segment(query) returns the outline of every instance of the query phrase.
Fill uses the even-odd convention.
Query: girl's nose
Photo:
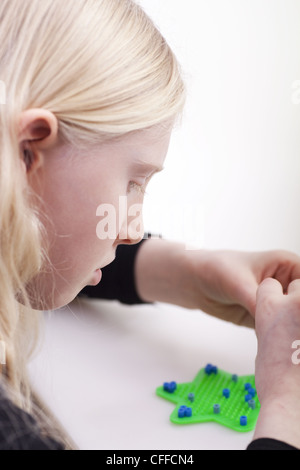
[[[138,216],[134,217],[126,217],[123,222],[118,234],[116,241],[117,244],[124,244],[133,245],[139,243],[143,239],[144,235],[144,228],[142,214]]]

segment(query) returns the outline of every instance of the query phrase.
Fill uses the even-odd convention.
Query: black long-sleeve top
[[[50,438],[45,437],[39,430],[37,423],[29,414],[23,411],[10,402],[3,391],[0,386],[0,450],[65,450],[62,444]],[[86,286],[78,296],[87,296],[91,298],[118,300],[123,303],[128,304],[141,304],[146,303],[139,296],[135,287],[134,269],[135,257],[140,247],[145,240],[145,237],[139,244],[133,245],[121,245],[118,247],[115,261],[103,269],[103,274],[101,282],[96,286]],[[265,438],[255,440],[250,443],[246,450],[299,450],[294,447],[286,443],[272,439]]]

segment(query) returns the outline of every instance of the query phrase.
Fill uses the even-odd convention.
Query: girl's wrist
[[[136,286],[139,296],[146,301],[151,302],[164,302],[179,305],[188,308],[195,308],[193,296],[193,267],[184,244],[160,239],[148,239],[141,247],[137,255],[135,266],[135,272]]]
[[[300,449],[300,425],[299,392],[293,396],[290,395],[279,397],[266,401],[262,404],[257,423],[253,439],[268,438],[279,440]]]

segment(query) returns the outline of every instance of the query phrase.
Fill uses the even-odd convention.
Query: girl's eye
[[[146,194],[145,185],[141,185],[133,181],[132,180],[129,184],[129,190],[135,190],[140,193],[144,195]]]

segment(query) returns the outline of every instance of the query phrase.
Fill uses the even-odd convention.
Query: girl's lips
[[[100,269],[100,268],[97,269],[93,272],[90,284],[87,285],[91,285],[94,286],[100,283],[102,277],[102,273],[101,269],[102,269],[106,266],[110,264],[115,260],[116,255],[114,252],[114,255],[109,263],[108,263]]]

